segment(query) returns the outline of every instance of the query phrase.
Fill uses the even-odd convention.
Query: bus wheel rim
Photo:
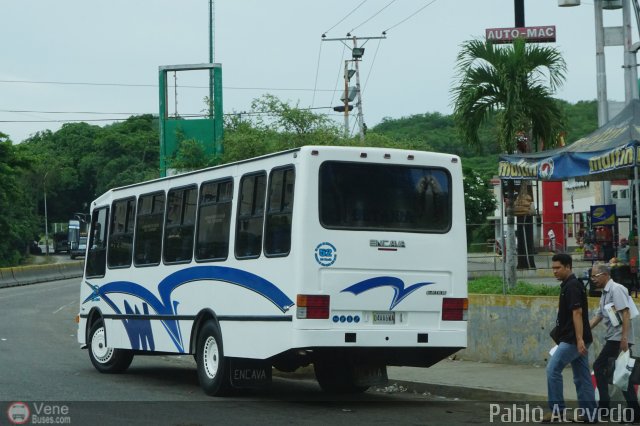
[[[203,352],[203,363],[206,375],[211,379],[215,378],[217,374],[220,360],[219,359],[219,348],[217,342],[215,338],[210,335],[205,342]]]
[[[105,363],[112,357],[114,349],[106,346],[105,332],[104,327],[100,327],[94,334],[91,343],[91,349],[95,359],[101,363]]]

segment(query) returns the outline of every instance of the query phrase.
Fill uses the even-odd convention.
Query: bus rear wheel
[[[218,325],[214,320],[209,320],[203,325],[198,337],[196,352],[196,358],[199,382],[201,387],[206,394],[212,396],[222,396],[226,395],[230,392],[231,388],[228,366],[228,362],[224,355],[221,333]]]
[[[112,348],[107,346],[105,327],[104,322],[101,320],[95,322],[92,326],[89,333],[89,355],[92,363],[95,368],[102,373],[119,373],[125,371],[131,363],[133,358],[133,352],[129,350]]]
[[[314,364],[314,370],[316,378],[322,390],[328,393],[341,394],[353,394],[365,392],[370,386],[356,385],[354,379],[354,369],[352,365],[346,361],[332,360],[317,360]]]

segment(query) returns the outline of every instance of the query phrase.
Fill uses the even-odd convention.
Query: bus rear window
[[[451,176],[445,169],[434,167],[413,167],[396,165],[368,164],[329,161],[322,164],[320,168],[319,190],[320,222],[326,228],[339,228],[359,230],[374,230],[408,232],[443,233],[451,228]]]

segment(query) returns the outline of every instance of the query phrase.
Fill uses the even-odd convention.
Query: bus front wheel
[[[104,322],[101,320],[95,322],[92,326],[89,333],[89,355],[92,363],[96,369],[102,373],[119,373],[125,371],[131,363],[133,358],[133,352],[129,350],[112,348],[107,346],[105,327]]]
[[[206,394],[212,396],[223,396],[229,393],[231,387],[228,366],[228,362],[224,356],[222,339],[220,329],[215,321],[211,320],[204,324],[198,336],[196,358],[199,381],[201,387]]]

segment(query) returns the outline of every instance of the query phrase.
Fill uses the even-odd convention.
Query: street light
[[[597,92],[598,106],[598,125],[602,126],[609,121],[609,116],[606,85],[605,58],[604,54],[605,40],[605,32],[602,13],[603,9],[622,9],[623,20],[622,27],[610,27],[609,31],[618,33],[623,41],[624,49],[625,89],[625,100],[627,104],[638,97],[637,59],[636,54],[640,47],[640,43],[632,43],[630,16],[631,0],[604,0],[594,0],[596,32]],[[602,181],[603,204],[611,204],[611,196],[610,181]],[[638,171],[637,166],[634,171],[636,211],[640,213],[640,190],[638,180]],[[559,6],[580,6],[580,0],[558,0]],[[637,1],[633,0],[633,5],[638,21],[640,21],[640,12]],[[636,214],[636,224],[640,229],[640,214]]]
[[[45,225],[45,252],[47,256],[49,255],[48,234],[48,221],[47,208],[46,187],[46,179],[49,172],[50,171],[47,171],[44,176],[43,182],[44,194],[44,203]]]
[[[596,75],[598,110],[598,126],[603,126],[610,120],[607,93],[607,82],[605,62],[605,46],[624,45],[625,91],[625,100],[627,104],[638,96],[636,63],[636,52],[632,43],[630,16],[630,0],[594,0],[596,47]],[[608,39],[605,35],[605,28],[603,22],[603,9],[619,9],[623,9],[623,25],[619,27],[608,27]],[[602,199],[604,204],[611,204],[611,196],[610,181],[602,181]],[[559,6],[576,6],[580,5],[580,0],[559,0]],[[614,43],[609,40],[614,38],[623,41]],[[618,37],[611,37],[612,33]],[[633,7],[637,7],[635,1]]]
[[[580,4],[580,0],[558,0],[558,5],[561,7],[568,7],[579,6]]]
[[[603,9],[613,10],[617,9],[621,9],[623,7],[622,2],[622,0],[603,0]]]
[[[623,7],[622,0],[602,0],[602,8],[605,9],[612,10],[619,9]],[[580,0],[558,0],[558,5],[561,7],[569,7],[578,6],[581,4]]]

